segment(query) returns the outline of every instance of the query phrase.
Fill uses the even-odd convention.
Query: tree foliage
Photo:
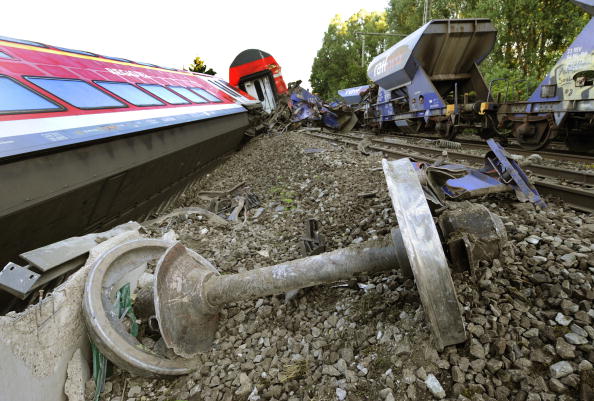
[[[545,76],[590,18],[583,10],[566,0],[432,0],[431,19],[462,18],[474,18],[479,17],[491,19],[498,31],[497,40],[491,54],[479,68],[487,81],[496,78],[508,78],[512,80],[526,80],[532,89]],[[349,27],[354,26],[359,30],[408,34],[419,28],[422,24],[424,0],[390,0],[385,14],[375,14],[382,23],[377,26],[369,26],[373,23],[363,10],[344,22],[337,18],[333,19],[324,37],[324,42],[315,60],[310,81],[314,89],[323,96],[329,94],[334,95],[338,89],[361,85],[367,82],[365,68],[360,68],[360,57],[361,41],[360,37],[355,38]],[[366,42],[376,41],[374,46],[368,46],[367,62],[384,49],[377,44],[385,39],[367,37]],[[397,41],[389,37],[386,42],[389,46]]]
[[[337,90],[364,84],[367,80],[366,72],[368,62],[376,55],[385,50],[384,36],[366,36],[365,41],[365,65],[361,64],[363,38],[356,32],[386,32],[388,28],[384,12],[368,12],[361,10],[346,20],[342,20],[338,15],[333,18],[324,36],[323,43],[314,60],[310,80],[313,90],[324,99],[337,98]]]
[[[207,68],[206,64],[205,63],[200,57],[196,57],[194,60],[193,64],[189,66],[189,71],[211,75],[216,75],[216,72],[211,68]]]

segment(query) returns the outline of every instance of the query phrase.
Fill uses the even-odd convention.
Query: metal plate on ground
[[[40,275],[26,268],[13,263],[8,263],[0,273],[0,288],[23,300],[32,289],[34,285],[40,277]]]
[[[447,261],[441,243],[440,238],[416,172],[410,160],[406,158],[393,161],[383,160],[382,164],[389,192],[395,212],[423,306],[426,313],[436,340],[436,345],[440,348],[465,341],[466,337],[461,313]]]

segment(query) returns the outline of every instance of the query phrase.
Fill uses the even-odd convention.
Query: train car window
[[[155,106],[164,105],[164,103],[129,83],[117,82],[113,82],[95,81],[95,83],[130,103],[136,106]]]
[[[214,80],[212,81],[208,81],[210,82],[214,85],[216,86],[224,92],[231,96],[235,98],[237,97],[237,95],[229,90],[218,82],[219,81]]]
[[[85,81],[73,79],[35,77],[25,77],[26,79],[50,93],[70,104],[81,109],[93,109],[126,107],[126,105],[95,87]]]
[[[195,92],[199,95],[212,102],[222,102],[222,100],[217,97],[209,92],[201,88],[191,88],[191,90]]]
[[[208,101],[203,98],[190,90],[184,87],[178,86],[168,86],[170,89],[195,103],[205,103]]]
[[[18,39],[2,36],[0,36],[0,40],[16,43],[39,47],[47,48],[47,46],[43,44],[36,42]]]
[[[66,48],[61,47],[53,46],[55,49],[68,52],[82,55],[86,55],[96,57],[97,55],[93,53],[84,51]]]
[[[1,51],[0,52],[0,58],[7,59],[11,59],[13,58],[9,55]]]
[[[63,107],[36,93],[22,84],[6,76],[0,76],[0,92],[3,96],[0,96],[0,114],[9,114],[24,113],[41,112],[60,111],[65,109]]]
[[[234,90],[228,85],[223,82],[222,82],[215,80],[211,80],[213,81],[209,81],[220,89],[228,94],[232,97],[234,98],[238,98],[247,100],[248,99]]]
[[[137,84],[142,88],[148,91],[167,102],[171,104],[188,104],[189,102],[166,88],[160,85],[156,84]]]

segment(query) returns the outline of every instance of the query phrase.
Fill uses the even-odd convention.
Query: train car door
[[[242,82],[245,87],[246,92],[255,98],[259,99],[262,102],[264,110],[269,113],[275,108],[276,104],[274,93],[270,84],[269,80],[267,76],[256,78],[251,80]]]

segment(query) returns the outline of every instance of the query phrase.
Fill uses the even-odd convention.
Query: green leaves
[[[193,64],[189,67],[189,71],[211,75],[216,75],[216,72],[211,68],[206,69],[208,68],[204,62],[200,57],[196,57],[194,60]]]
[[[337,90],[362,85],[368,81],[366,73],[368,62],[374,57],[385,50],[393,38],[378,36],[365,36],[364,65],[361,61],[362,55],[363,36],[355,34],[359,32],[376,32],[383,33],[388,31],[388,25],[385,12],[367,12],[362,10],[343,21],[338,15],[332,19],[324,36],[323,43],[313,63],[310,79],[314,92],[326,100],[331,100],[338,97]]]
[[[578,7],[565,0],[464,0],[455,2],[450,0],[432,0],[432,19],[463,18],[490,18],[498,30],[497,42],[490,56],[481,66],[481,70],[487,82],[495,78],[508,78],[512,80],[527,80],[532,90],[546,74],[590,18]],[[387,16],[390,30],[405,33],[411,33],[421,25],[424,0],[391,0],[387,9]]]
[[[487,83],[493,78],[507,78],[511,81],[526,80],[509,86],[509,99],[526,99],[528,92],[534,89],[589,20],[589,16],[578,7],[565,0],[431,0],[431,19],[466,18],[490,18],[498,30],[497,42],[491,54],[480,67]],[[326,100],[337,99],[337,90],[362,85],[368,82],[366,72],[367,66],[374,57],[398,41],[399,37],[365,36],[364,64],[361,64],[363,37],[355,32],[381,32],[410,34],[422,25],[424,0],[390,0],[386,11],[369,13],[363,10],[344,20],[337,15],[332,19],[324,36],[323,43],[313,63],[310,81],[315,92]]]

